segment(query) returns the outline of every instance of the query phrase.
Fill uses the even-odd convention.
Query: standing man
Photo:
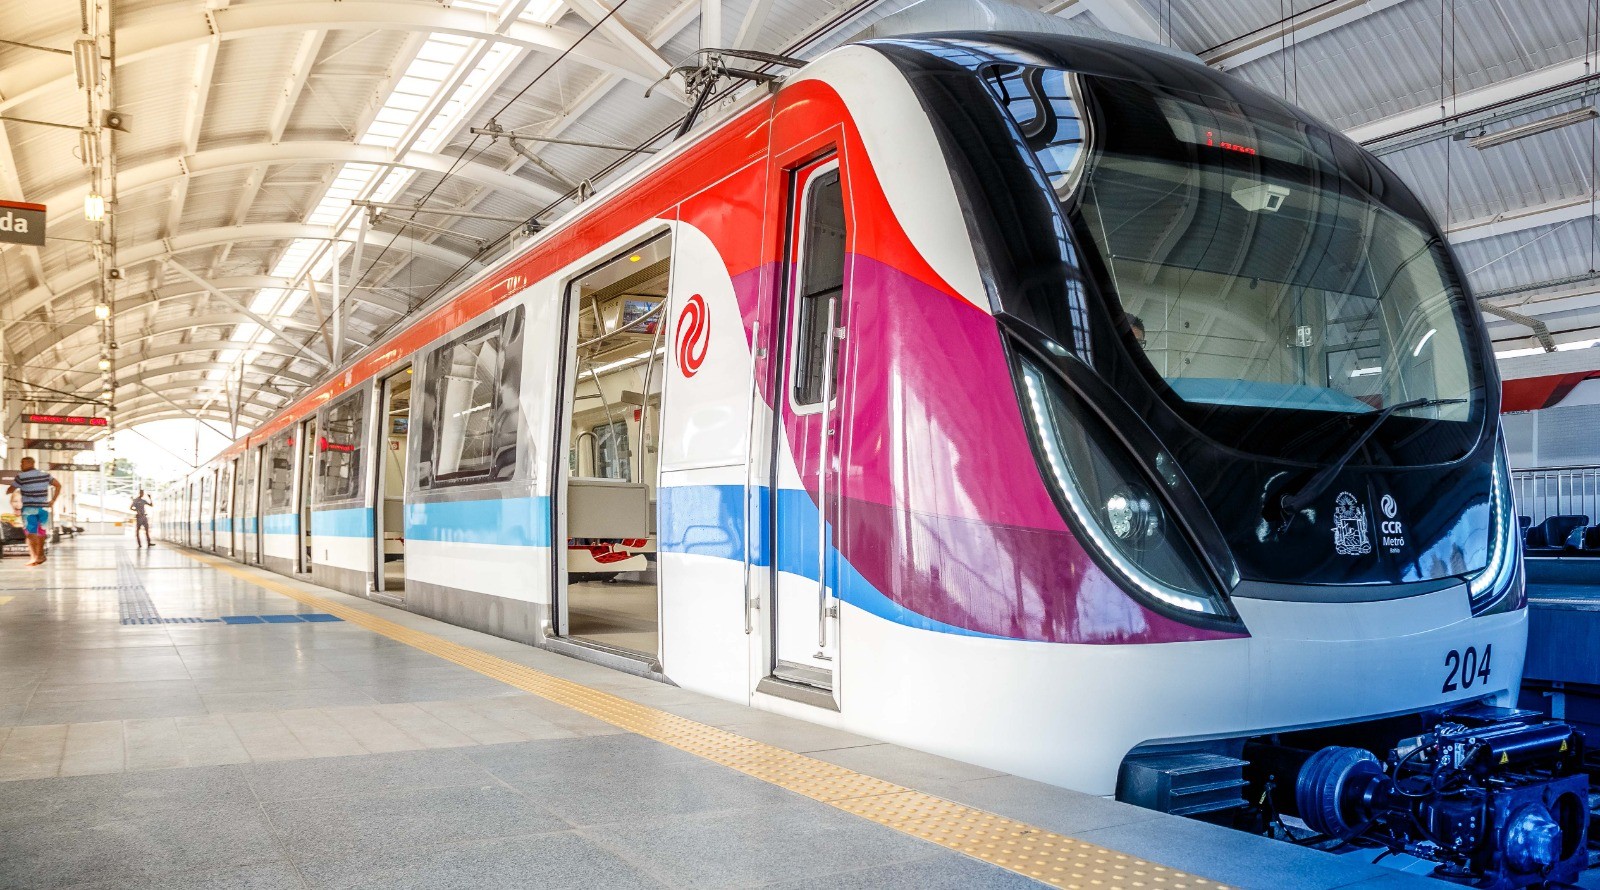
[[[45,538],[50,519],[50,509],[60,494],[61,486],[49,473],[36,469],[34,458],[24,456],[20,463],[20,470],[6,492],[20,491],[25,534],[33,560],[27,565],[37,566],[45,563]]]
[[[141,488],[136,498],[131,502],[131,507],[135,514],[135,533],[136,547],[140,546],[139,541],[139,534],[142,530],[144,537],[144,546],[153,547],[151,540],[149,520],[146,510],[154,504]]]

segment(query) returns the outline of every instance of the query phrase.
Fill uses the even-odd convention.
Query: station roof
[[[530,218],[550,219],[642,159],[611,147],[664,143],[688,106],[679,80],[644,91],[701,46],[736,47],[811,57],[907,0],[102,0],[80,5],[0,0],[0,117],[0,199],[48,205],[46,244],[0,246],[0,313],[8,391],[43,412],[114,403],[117,427],[185,415],[250,428],[349,356],[503,251]],[[1595,257],[1597,17],[1584,0],[1049,0],[1043,11],[1175,46],[1301,105],[1376,151],[1417,189],[1453,241],[1504,351],[1578,345],[1600,337],[1600,284]],[[102,222],[85,220],[85,198],[96,194],[108,203]],[[472,131],[497,126],[528,138],[517,145]],[[351,201],[389,205],[373,215]]]

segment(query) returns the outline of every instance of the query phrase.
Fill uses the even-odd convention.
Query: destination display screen
[[[21,418],[24,423],[101,427],[108,426],[108,418],[98,417],[24,413]]]
[[[1155,101],[1175,137],[1182,142],[1211,147],[1243,155],[1259,155],[1297,164],[1305,163],[1304,135],[1266,121],[1250,119],[1226,109],[1190,102],[1182,102],[1166,96],[1156,96]]]

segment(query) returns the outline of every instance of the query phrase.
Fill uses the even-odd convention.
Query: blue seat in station
[[[1600,554],[1600,525],[1591,525],[1591,526],[1575,528],[1570,534],[1566,543],[1567,550],[1580,552],[1587,555],[1592,554]]]
[[[1530,528],[1526,536],[1526,551],[1535,554],[1547,554],[1563,552],[1574,530],[1581,531],[1590,524],[1590,518],[1586,515],[1558,515],[1546,518],[1543,522]]]

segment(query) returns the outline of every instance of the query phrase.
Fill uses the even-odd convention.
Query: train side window
[[[267,452],[268,466],[265,471],[265,505],[268,510],[277,511],[291,507],[293,502],[293,452],[294,442],[291,430],[285,430],[270,440]]]
[[[825,386],[828,399],[832,397],[835,381],[823,381],[825,351],[830,341],[837,350],[837,340],[829,336],[826,322],[829,301],[842,296],[845,270],[846,224],[839,168],[834,167],[813,174],[805,185],[805,195],[795,259],[798,273],[795,283],[797,313],[793,399],[798,407],[821,404]]]
[[[316,445],[318,456],[317,481],[317,502],[324,503],[360,496],[362,441],[364,432],[365,392],[359,391],[348,395],[329,406],[320,429],[320,438]]]
[[[519,397],[521,370],[522,308],[518,307],[436,349],[427,360],[422,389],[423,402],[418,486],[428,488],[509,479],[517,465]]]

